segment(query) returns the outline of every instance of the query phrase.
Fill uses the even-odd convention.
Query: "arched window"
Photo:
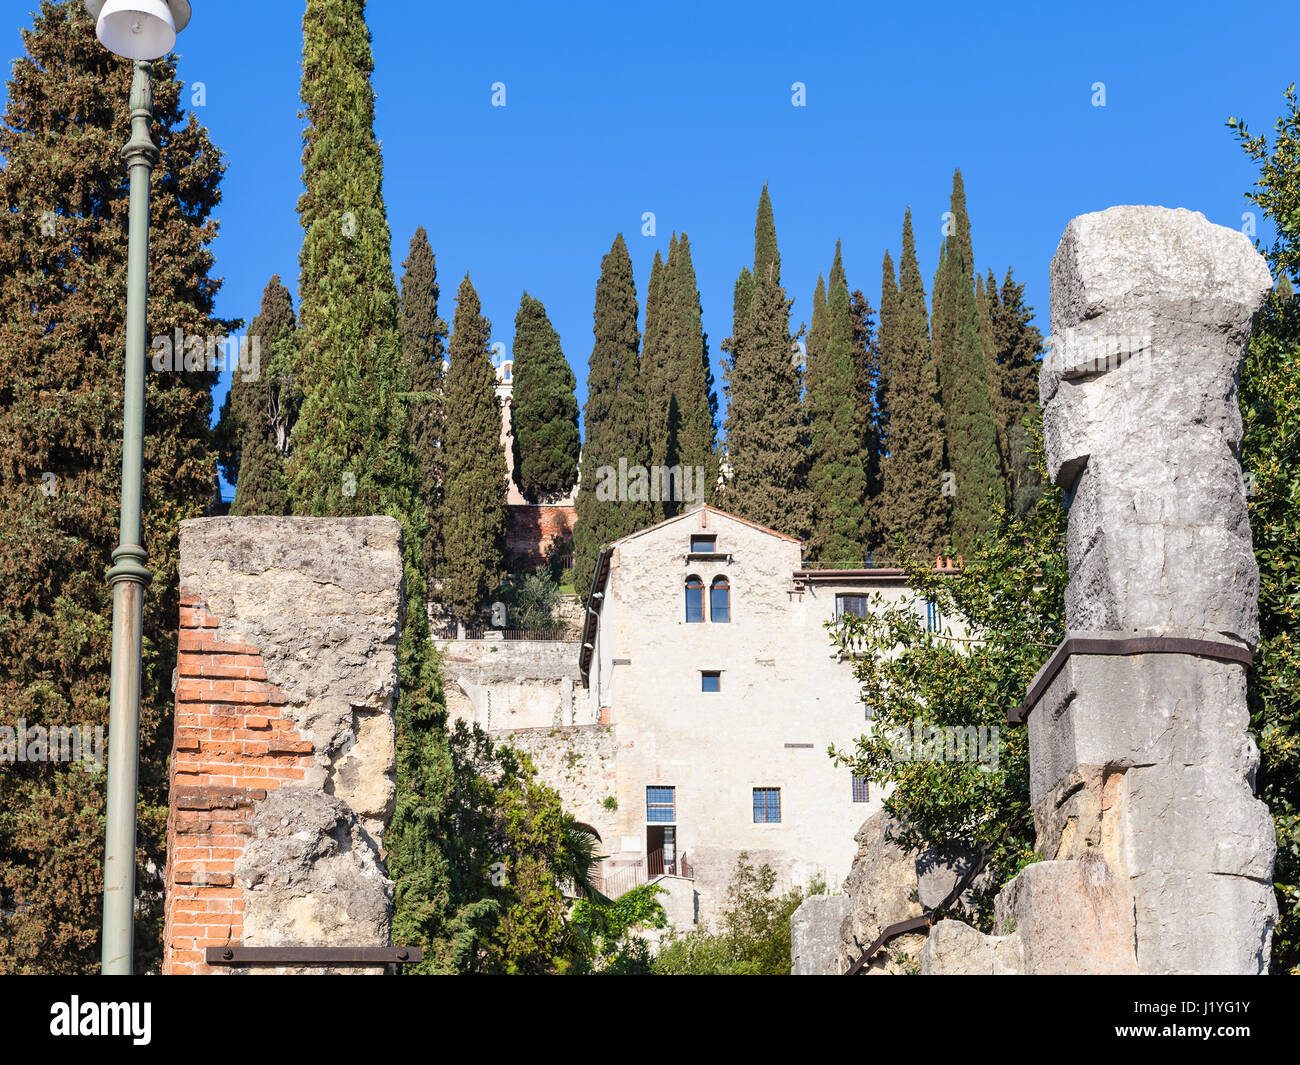
[[[702,580],[697,576],[692,575],[687,577],[685,587],[686,623],[702,623],[704,619],[704,588]]]
[[[725,623],[730,621],[730,587],[728,579],[724,576],[718,576],[713,580],[710,590],[710,620],[714,623]]]

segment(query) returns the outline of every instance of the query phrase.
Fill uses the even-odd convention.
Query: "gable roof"
[[[791,542],[803,544],[800,538],[788,535],[726,511],[706,503],[700,503],[681,513],[629,534],[613,542],[608,546],[615,547],[634,539],[648,534],[692,516],[703,510],[713,513],[769,535]]]

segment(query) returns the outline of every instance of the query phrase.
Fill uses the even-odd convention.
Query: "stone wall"
[[[388,944],[392,886],[383,869],[382,835],[393,813],[395,794],[394,708],[397,692],[397,646],[403,602],[400,526],[394,519],[212,518],[182,522],[180,536],[181,629],[175,692],[175,738],[171,763],[163,972],[181,974],[231,971],[203,963],[203,950],[210,946],[360,946]]]
[[[542,780],[560,795],[566,812],[598,832],[602,843],[601,853],[607,854],[615,841],[616,809],[606,803],[616,795],[615,761],[616,747],[613,730],[607,726],[595,725],[538,728],[516,731],[493,731],[491,735],[494,741],[508,745],[529,757]]]
[[[549,728],[591,723],[584,716],[585,704],[574,698],[580,684],[577,642],[490,639],[436,640],[442,656],[447,706],[452,719],[459,718],[495,733],[502,730]]]

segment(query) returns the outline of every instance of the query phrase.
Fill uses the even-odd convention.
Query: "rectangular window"
[[[942,620],[938,604],[932,600],[928,600],[926,604],[926,619],[927,631],[933,633],[937,633],[941,631]]]
[[[647,808],[646,821],[654,823],[675,823],[675,787],[652,786],[646,788],[647,796]]]
[[[690,553],[695,554],[709,554],[716,553],[716,535],[692,534],[690,540]]]
[[[716,671],[705,671],[701,673],[701,691],[707,693],[716,693],[720,692],[720,685],[721,673]]]
[[[846,615],[851,615],[861,618],[867,618],[867,597],[860,595],[836,595],[836,620]]]
[[[754,823],[777,823],[781,822],[780,793],[780,788],[754,788],[753,793],[753,817]]]
[[[870,802],[869,784],[865,777],[854,775],[852,778],[852,786],[853,802],[858,803]]]

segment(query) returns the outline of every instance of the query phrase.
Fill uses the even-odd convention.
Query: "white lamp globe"
[[[86,9],[96,21],[97,37],[105,48],[119,56],[134,60],[154,60],[166,55],[175,46],[177,35],[189,22],[191,11],[189,0],[85,0]]]

